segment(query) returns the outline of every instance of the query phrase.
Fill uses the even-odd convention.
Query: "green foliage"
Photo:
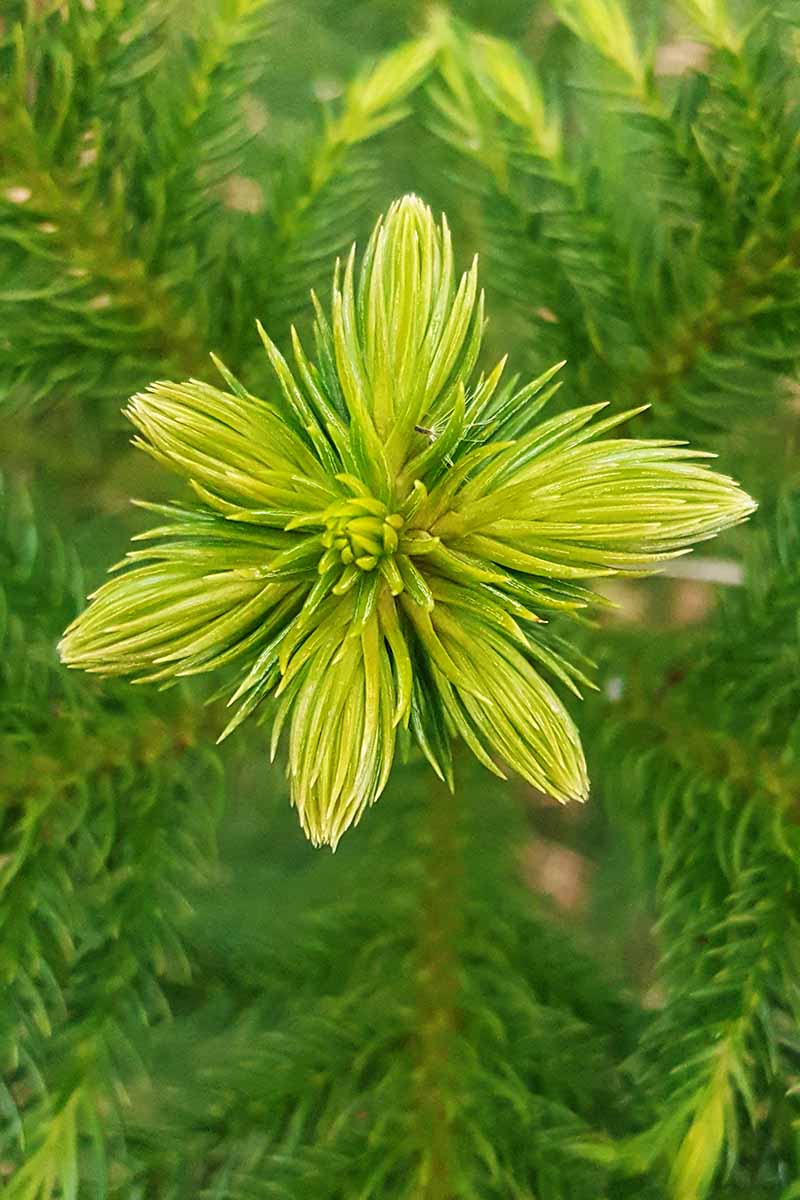
[[[793,0],[518,0],[438,6],[373,0],[6,0],[0,16],[0,801],[0,1190],[12,1200],[239,1200],[455,1200],[797,1200],[798,1194],[798,499],[798,10]],[[165,683],[242,649],[219,681],[238,685],[255,664],[243,641],[268,635],[247,612],[253,562],[230,566],[242,546],[270,563],[288,545],[321,544],[281,586],[328,593],[355,577],[342,611],[398,567],[386,466],[405,471],[440,557],[407,555],[414,569],[392,603],[402,635],[382,645],[380,759],[393,737],[411,761],[394,769],[379,809],[328,856],[303,841],[257,723],[246,723],[222,750],[229,802],[221,822],[219,764],[209,745],[228,718],[192,678],[166,691],[64,670],[55,643],[91,588],[126,590],[139,571],[188,575],[182,636],[165,624],[162,586],[124,601],[147,609],[126,664]],[[391,263],[415,271],[414,254],[361,267],[386,285],[330,346],[324,318],[332,261],[361,244],[394,197],[414,191],[449,217],[459,278],[452,370],[425,396],[437,339],[412,283],[396,329]],[[556,741],[519,715],[518,670],[554,697],[586,650],[601,688],[579,707],[592,797],[563,809],[521,783],[495,781],[454,745],[455,796],[433,779],[413,741],[438,703],[436,733],[422,748],[448,775],[451,734],[529,774],[572,725],[572,698],[546,711]],[[375,716],[346,673],[360,653],[361,633],[324,676],[298,662],[297,684],[314,700],[287,755],[307,781],[334,757],[337,712]],[[663,563],[664,577],[602,583],[555,575],[599,571],[681,546],[745,511],[726,475],[741,478],[762,507],[703,556]],[[332,494],[298,505],[298,479],[266,504],[264,469],[289,447]],[[108,585],[100,577],[137,525],[129,496],[148,495],[164,529]],[[296,529],[251,522],[252,509],[286,508],[326,516]],[[411,628],[408,581],[436,592],[430,627]],[[164,461],[205,489],[171,505]],[[566,760],[546,761],[547,777],[585,784],[576,746]],[[125,448],[118,411],[128,405],[151,457]],[[467,256],[478,250],[491,320],[484,329]],[[342,451],[369,488],[371,509],[341,483]],[[477,466],[456,483],[448,515],[429,506],[471,454]],[[721,477],[680,448],[678,438],[719,451]],[[411,716],[388,729],[408,695],[402,647],[411,647]],[[380,394],[381,419],[358,403],[365,376]],[[491,369],[505,353],[535,393]],[[212,388],[209,350],[220,351],[231,370]],[[463,557],[455,580],[442,569],[442,544]],[[471,677],[480,694],[458,691],[444,667]],[[491,549],[464,518],[493,521]],[[348,318],[348,279],[340,271],[335,303]],[[293,321],[316,366],[294,356]],[[408,404],[402,437],[391,437],[397,402]],[[322,295],[315,345],[309,287]],[[474,558],[497,579],[465,578]],[[485,440],[517,441],[504,460]],[[534,412],[550,391],[548,421]]]
[[[27,492],[13,485],[4,504],[0,559],[4,566],[5,630],[0,667],[0,805],[3,854],[0,863],[0,1055],[4,1068],[2,1160],[19,1166],[3,1194],[15,1200],[74,1194],[82,1138],[90,1138],[95,1146],[93,1174],[103,1171],[103,1139],[98,1120],[115,1101],[113,1077],[131,1055],[130,1036],[165,1010],[157,977],[188,969],[174,926],[184,904],[180,891],[197,876],[212,847],[219,779],[206,749],[195,749],[198,716],[183,706],[158,710],[121,693],[102,696],[91,685],[70,679],[57,663],[53,639],[66,611],[75,608],[76,563],[48,522],[36,524]]]
[[[608,1177],[569,1148],[569,1141],[596,1123],[624,1128],[633,1100],[619,1071],[619,1061],[634,1044],[640,1018],[576,945],[564,955],[565,932],[555,930],[514,879],[507,832],[520,836],[519,811],[499,784],[476,791],[465,770],[464,804],[440,787],[431,810],[419,768],[386,793],[392,822],[371,821],[334,856],[293,864],[285,859],[295,833],[281,823],[262,823],[254,847],[251,825],[233,823],[224,856],[230,879],[242,880],[199,910],[188,932],[195,958],[209,977],[229,979],[228,993],[181,1019],[154,1046],[151,1089],[138,1093],[125,1132],[140,1172],[136,1179],[145,1194],[157,1183],[178,1197],[229,1192],[243,1197],[445,1197],[596,1197]],[[254,897],[270,896],[268,916],[257,928],[246,925]],[[195,1063],[197,1086],[187,1093],[180,1079],[188,1057]],[[156,1102],[165,1125],[154,1139],[147,1116]],[[497,906],[485,905],[488,892],[502,898]]]
[[[116,401],[167,368],[184,373],[203,372],[212,343],[224,344],[235,365],[247,355],[254,312],[265,318],[274,310],[281,323],[303,302],[320,266],[348,243],[374,172],[364,145],[403,116],[405,95],[421,80],[432,58],[431,39],[410,42],[352,83],[337,113],[297,151],[264,143],[261,156],[272,172],[253,179],[230,174],[263,120],[253,93],[269,64],[269,30],[275,6],[268,0],[206,0],[201,4],[105,0],[90,6],[71,0],[67,6],[32,7],[11,30],[4,52],[9,81],[0,94],[0,113],[6,133],[0,153],[0,253],[4,283],[0,301],[4,338],[0,348],[0,399],[16,407],[63,395]]]
[[[574,362],[575,384],[590,397],[600,391],[622,405],[649,400],[660,429],[672,429],[671,417],[728,428],[738,400],[743,416],[752,397],[759,396],[765,418],[780,401],[779,379],[798,354],[795,296],[797,284],[797,67],[789,30],[771,6],[745,5],[739,18],[724,5],[686,5],[709,45],[701,49],[700,68],[674,76],[666,52],[696,54],[699,44],[665,46],[659,63],[655,33],[645,41],[617,0],[577,0],[556,7],[587,48],[569,55],[573,86],[565,86],[563,62],[555,76],[544,55],[539,74],[514,47],[448,24],[440,81],[433,88],[433,129],[473,166],[473,184],[480,192],[492,281],[518,308],[539,354],[566,356]]]
[[[273,216],[277,267],[266,288],[261,283],[259,315],[264,322],[283,329],[307,308],[309,291],[327,280],[330,264],[337,250],[354,242],[365,197],[375,188],[376,161],[364,149],[366,143],[407,115],[406,97],[428,75],[437,47],[432,37],[423,37],[399,47],[353,81],[345,93],[339,113],[326,122],[324,134],[305,163],[302,190],[297,194],[293,177],[277,199]]]
[[[644,887],[654,882],[665,1002],[639,1045],[632,1068],[654,1114],[648,1129],[599,1157],[636,1172],[660,1163],[668,1172],[675,1197],[707,1196],[718,1171],[729,1172],[745,1193],[781,1195],[780,1185],[797,1176],[796,1101],[799,935],[796,901],[800,855],[796,817],[798,742],[798,654],[797,601],[800,504],[796,495],[784,498],[770,532],[754,548],[745,590],[725,598],[711,630],[678,656],[628,660],[617,678],[623,696],[597,713],[594,750],[610,819],[639,862]],[[620,673],[620,655],[610,669]]]

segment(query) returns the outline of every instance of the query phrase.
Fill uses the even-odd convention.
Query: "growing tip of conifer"
[[[335,270],[329,315],[314,294],[316,361],[311,362],[292,328],[293,370],[259,320],[256,325],[275,380],[266,403],[250,393],[214,354],[226,391],[198,381],[155,383],[132,398],[125,411],[137,430],[135,443],[186,480],[193,494],[178,505],[152,505],[162,523],[99,590],[59,643],[61,661],[88,671],[168,684],[182,676],[220,669],[233,671],[233,715],[222,738],[268,701],[274,705],[271,754],[287,727],[290,794],[309,840],[334,847],[384,792],[399,738],[414,740],[439,777],[453,784],[452,740],[459,738],[488,769],[505,778],[501,763],[559,801],[586,800],[590,786],[580,738],[555,686],[579,692],[593,683],[548,634],[547,615],[571,615],[595,601],[587,582],[598,576],[646,572],[751,514],[756,504],[730,479],[708,469],[697,452],[677,443],[607,436],[634,414],[610,412],[604,402],[542,418],[563,361],[522,386],[503,378],[504,361],[481,373],[478,368],[484,322],[476,261],[458,277],[448,223],[412,193],[397,200],[376,226],[357,271],[354,253]]]

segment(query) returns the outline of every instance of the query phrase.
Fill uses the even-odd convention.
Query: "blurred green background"
[[[0,1172],[11,1200],[87,1197],[504,1200],[798,1197],[797,1032],[797,461],[800,259],[797,5],[749,1],[473,0],[445,8],[393,0],[6,0],[0,7],[0,649],[0,1045],[4,1062]],[[255,393],[271,387],[254,320],[285,346],[291,322],[310,327],[309,287],[326,297],[332,264],[397,196],[413,190],[448,216],[460,265],[479,252],[489,318],[485,356],[530,377],[563,358],[565,384],[553,405],[652,403],[626,430],[707,446],[762,504],[756,519],[655,579],[602,586],[618,607],[561,632],[597,659],[598,694],[572,709],[586,742],[594,793],[586,807],[562,808],[518,782],[496,783],[461,756],[457,799],[448,801],[416,761],[396,771],[387,793],[333,856],[306,844],[289,805],[282,761],[268,765],[265,731],[253,724],[214,750],[222,712],[203,682],[166,692],[66,674],[56,660],[58,634],[147,519],[129,499],[173,500],[181,485],[134,448],[121,410],[128,395],[157,377],[215,377],[207,352],[215,350]],[[396,55],[430,38],[428,64],[402,83]],[[366,99],[388,61],[389,99],[370,108]]]

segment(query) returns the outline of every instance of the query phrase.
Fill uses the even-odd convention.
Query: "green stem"
[[[453,1116],[451,1099],[456,1093],[451,1080],[455,1064],[454,1044],[457,1022],[459,984],[457,960],[457,942],[461,925],[459,900],[462,870],[455,798],[445,785],[437,782],[430,797],[426,838],[428,853],[428,874],[420,916],[418,952],[417,995],[418,1024],[416,1085],[421,1144],[424,1148],[420,1170],[420,1200],[450,1200],[457,1194],[452,1130]]]

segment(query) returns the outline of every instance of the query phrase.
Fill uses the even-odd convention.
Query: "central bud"
[[[353,566],[364,572],[374,571],[382,558],[391,557],[398,550],[400,532],[405,522],[400,514],[390,512],[384,503],[372,497],[354,497],[337,502],[330,506],[324,514],[325,532],[321,538],[325,551],[320,564],[320,573],[339,562],[343,567]]]

